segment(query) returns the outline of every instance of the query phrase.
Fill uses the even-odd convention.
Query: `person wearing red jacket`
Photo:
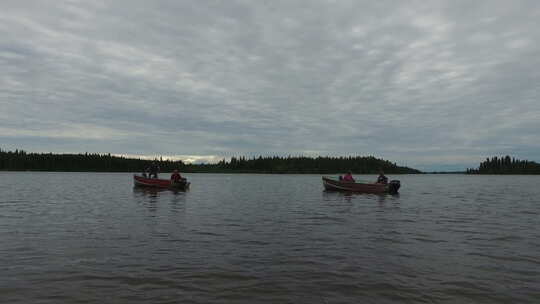
[[[343,181],[350,182],[355,182],[355,180],[352,176],[352,172],[350,171],[343,177]]]
[[[181,181],[182,179],[182,178],[178,170],[174,170],[174,171],[171,176],[171,180],[173,183],[177,183]]]

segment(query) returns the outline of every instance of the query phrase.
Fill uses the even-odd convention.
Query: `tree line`
[[[372,156],[327,157],[286,156],[288,157],[274,156],[260,156],[251,158],[241,157],[232,157],[229,161],[223,160],[215,164],[192,164],[186,165],[187,171],[198,172],[225,172],[264,173],[302,173],[325,174],[345,172],[350,171],[357,174],[375,174],[381,169],[386,173],[398,173],[402,174],[415,173],[422,173],[418,170],[401,166],[386,160],[376,158]]]
[[[398,165],[389,161],[369,156],[329,157],[282,156],[262,156],[249,158],[242,156],[240,157],[233,157],[229,160],[224,159],[217,163],[207,164],[187,164],[179,160],[175,161],[159,159],[154,160],[160,168],[160,172],[170,172],[178,168],[181,172],[196,173],[306,173],[323,174],[340,173],[351,171],[356,174],[375,174],[380,170],[392,174],[399,174],[422,173],[418,170]],[[22,150],[6,151],[0,150],[0,170],[11,171],[64,171],[71,172],[75,171],[90,172],[141,172],[151,164],[152,160],[129,158],[107,154],[88,153],[78,154],[30,153]]]
[[[507,155],[503,157],[496,157],[488,158],[484,161],[480,163],[479,167],[475,169],[467,169],[466,173],[471,174],[540,174],[540,164],[533,161],[515,159]]]
[[[11,171],[45,171],[82,172],[140,172],[149,167],[152,161],[143,159],[129,158],[107,154],[88,153],[80,154],[64,154],[42,153],[28,153],[24,150],[4,151],[0,149],[0,170]],[[185,164],[181,161],[174,161],[159,159],[156,160],[163,172],[170,172],[175,169],[181,169]]]

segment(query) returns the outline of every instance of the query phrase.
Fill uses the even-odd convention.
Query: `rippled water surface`
[[[324,192],[319,175],[227,175],[199,174],[187,175],[193,184],[189,192],[156,192],[133,189],[131,174],[91,173],[24,173],[2,172],[0,179],[0,302],[9,303],[540,303],[540,176],[406,175],[389,177],[402,180],[400,196],[352,195]],[[375,176],[358,176],[367,181]]]

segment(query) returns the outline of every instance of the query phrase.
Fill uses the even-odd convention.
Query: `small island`
[[[469,174],[540,174],[540,164],[533,161],[515,159],[507,155],[503,157],[496,157],[488,158],[480,164],[478,168],[474,169],[467,169],[466,173]]]
[[[172,172],[175,168],[187,173],[252,173],[303,174],[330,174],[351,171],[356,174],[376,174],[381,169],[390,174],[417,174],[422,172],[412,168],[401,166],[389,161],[370,156],[324,157],[290,156],[285,157],[279,156],[233,157],[229,160],[224,159],[216,163],[187,164],[179,160],[168,160],[163,158],[151,160],[93,153],[75,154],[31,153],[22,150],[8,151],[0,150],[0,171],[51,171],[74,172],[139,172],[150,165],[154,160],[163,172]]]

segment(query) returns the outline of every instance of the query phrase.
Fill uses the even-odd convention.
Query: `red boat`
[[[186,180],[188,179],[183,178],[178,182],[173,182],[170,180],[165,179],[147,178],[142,176],[134,175],[134,185],[141,187],[149,187],[166,189],[187,190],[191,184]]]
[[[400,181],[396,180],[391,180],[388,184],[370,183],[361,183],[342,181],[332,179],[326,177],[322,177],[324,188],[329,191],[341,191],[350,192],[371,193],[376,194],[380,193],[384,193],[397,194],[400,187]]]

